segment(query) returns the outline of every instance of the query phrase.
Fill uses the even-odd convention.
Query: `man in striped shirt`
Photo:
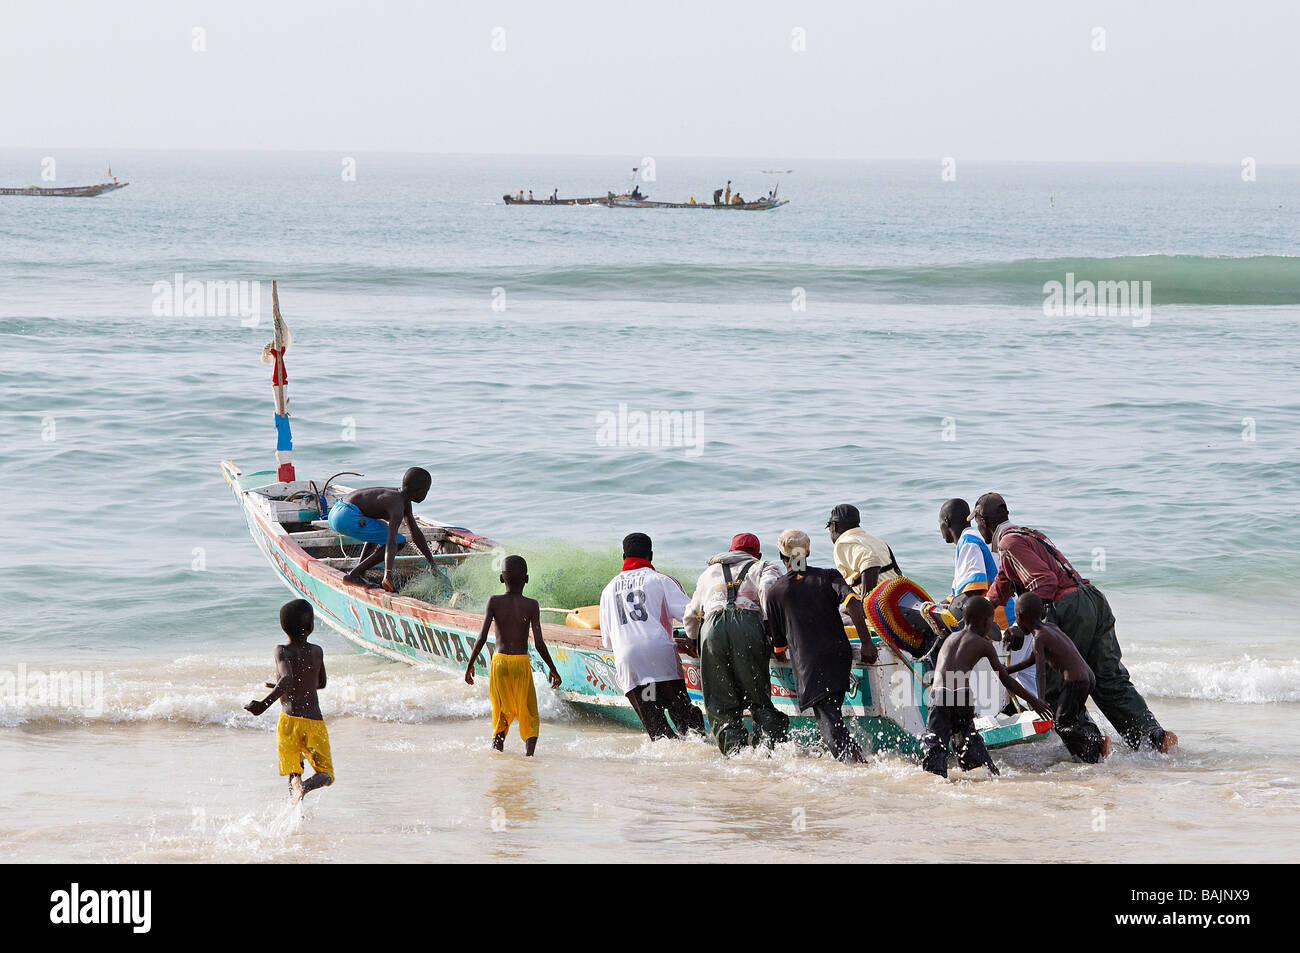
[[[1066,632],[1097,678],[1092,698],[1100,710],[1131,746],[1138,749],[1145,738],[1165,754],[1177,744],[1177,735],[1162,728],[1129,678],[1115,633],[1115,620],[1105,596],[1078,572],[1043,533],[1011,523],[1006,502],[998,493],[986,493],[978,499],[972,517],[982,537],[1001,556],[998,572],[986,596],[995,606],[1004,604],[1015,593],[1034,592],[1046,606],[1045,617]],[[1054,706],[1064,685],[1060,674],[1048,668],[1042,697]],[[1014,649],[1019,630],[1011,629]]]

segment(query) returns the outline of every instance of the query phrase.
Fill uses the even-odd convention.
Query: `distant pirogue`
[[[789,200],[781,200],[773,198],[767,198],[752,202],[734,203],[677,203],[642,200],[620,197],[614,197],[610,203],[612,207],[627,208],[654,208],[727,210],[745,211],[768,210],[787,204]]]
[[[0,188],[0,195],[7,196],[80,197],[94,197],[101,194],[126,187],[130,183],[113,181],[87,186],[57,187],[47,187],[31,186],[23,188]]]
[[[751,202],[709,203],[652,201],[644,197],[633,198],[631,194],[626,194],[589,197],[524,199],[507,194],[502,197],[506,205],[552,206],[596,205],[620,208],[650,209],[655,208],[682,209],[710,209],[714,210],[755,211],[772,209],[788,204],[788,200],[781,200],[771,197]]]
[[[604,196],[564,198],[523,199],[507,194],[502,197],[506,205],[564,205],[568,206],[579,205],[608,205],[610,200],[608,195]]]

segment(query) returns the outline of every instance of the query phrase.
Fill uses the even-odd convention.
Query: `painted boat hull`
[[[462,673],[481,625],[481,614],[438,606],[378,589],[344,584],[342,571],[306,553],[280,522],[309,524],[318,513],[309,503],[295,516],[292,504],[271,500],[308,487],[307,480],[279,484],[272,470],[243,474],[231,460],[222,463],[223,474],[243,512],[251,536],[289,590],[312,603],[319,618],[345,638],[368,651],[396,661]],[[843,706],[846,719],[871,738],[875,748],[917,752],[926,714],[921,665],[911,660],[904,661],[883,650],[878,664],[852,666],[851,690]],[[617,688],[614,657],[602,647],[598,631],[543,623],[544,636],[563,682],[559,693],[573,704],[608,719],[639,727],[640,723],[625,696]],[[789,716],[796,739],[811,744],[817,740],[815,719],[797,708],[793,674],[788,663],[772,662],[772,702]],[[976,721],[990,748],[1044,738],[1049,725],[1029,713],[1014,719]],[[683,672],[691,699],[702,709],[699,661],[682,655]],[[495,638],[491,633],[475,671],[487,676]],[[531,660],[534,671],[546,672],[542,660],[532,651]],[[474,537],[481,544],[495,546],[490,540]]]

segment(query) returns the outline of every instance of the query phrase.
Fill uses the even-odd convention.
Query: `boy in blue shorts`
[[[339,534],[365,543],[356,566],[344,576],[344,582],[363,586],[365,573],[382,559],[386,564],[381,586],[388,592],[397,591],[392,579],[395,555],[407,538],[397,531],[403,520],[407,523],[414,543],[429,562],[431,567],[435,565],[433,556],[412,512],[411,503],[425,500],[431,485],[431,476],[426,469],[415,467],[405,471],[401,488],[371,487],[353,491],[331,506],[328,516],[329,526]]]

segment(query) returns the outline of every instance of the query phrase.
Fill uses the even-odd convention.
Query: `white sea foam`
[[[163,723],[273,730],[276,711],[257,718],[243,710],[243,704],[266,693],[261,684],[270,676],[268,663],[246,658],[203,655],[190,655],[166,661],[142,661],[132,667],[102,666],[103,698],[94,706],[59,704],[60,699],[0,694],[0,728],[41,725],[78,727],[99,724]],[[393,664],[366,656],[346,656],[331,662],[328,687],[319,694],[326,721],[343,717],[407,724],[487,718],[491,710],[486,676],[477,676],[475,686],[466,685],[459,674]],[[1258,705],[1300,702],[1300,659],[1268,659],[1246,654],[1219,661],[1207,659],[1184,661],[1163,652],[1146,651],[1144,661],[1127,660],[1134,682],[1148,696]],[[539,710],[544,721],[572,721],[584,716],[550,689],[541,673],[535,673]],[[608,752],[616,757],[664,757],[656,747],[654,753]]]
[[[1255,704],[1300,702],[1300,660],[1281,661],[1256,658],[1249,655],[1242,655],[1234,659],[1219,661],[1169,662],[1159,661],[1131,663],[1127,666],[1134,681],[1147,694],[1153,696]]]
[[[0,728],[43,725],[88,726],[98,724],[167,723],[274,730],[276,706],[262,716],[253,716],[242,708],[250,699],[265,696],[266,665],[247,660],[194,655],[163,663],[142,663],[136,670],[103,670],[103,703],[92,708],[46,702],[41,698],[0,695]],[[461,676],[435,670],[394,665],[372,659],[350,657],[331,667],[328,687],[320,692],[321,711],[326,720],[344,717],[411,724],[487,718],[491,711],[487,678],[479,675],[474,686],[466,685]],[[542,675],[534,673],[540,716],[549,722],[579,718],[578,711],[550,689]]]

